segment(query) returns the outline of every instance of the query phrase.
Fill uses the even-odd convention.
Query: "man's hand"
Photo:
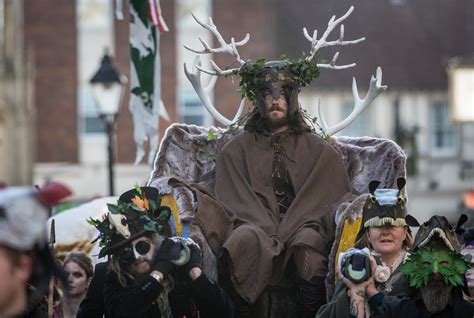
[[[153,261],[152,265],[152,269],[160,272],[166,276],[170,274],[174,269],[174,265],[171,262],[171,248],[175,242],[169,239],[163,240],[159,249]]]
[[[188,238],[187,240],[186,238],[186,243],[188,246],[190,250],[190,257],[189,261],[185,264],[183,265],[183,269],[191,278],[193,280],[197,278],[201,275],[202,271],[202,260],[201,251],[198,244],[193,241],[193,240]]]

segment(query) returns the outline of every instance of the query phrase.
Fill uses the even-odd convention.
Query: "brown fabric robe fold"
[[[254,303],[268,284],[276,284],[280,281],[286,264],[291,254],[291,248],[297,246],[313,247],[321,256],[320,262],[314,266],[321,266],[321,273],[327,272],[327,257],[334,239],[335,225],[334,217],[335,205],[351,192],[349,177],[338,154],[331,145],[316,135],[308,133],[299,136],[290,135],[282,142],[286,155],[285,162],[293,184],[296,196],[291,205],[281,220],[277,201],[273,189],[271,172],[274,153],[269,141],[269,136],[265,135],[243,132],[228,142],[221,151],[217,160],[216,167],[215,198],[212,193],[195,188],[198,202],[196,220],[202,227],[205,235],[214,252],[220,253],[222,247],[226,249],[230,257],[232,278],[236,290],[247,302]]]

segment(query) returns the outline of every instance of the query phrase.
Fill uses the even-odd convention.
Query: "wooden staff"
[[[53,316],[54,291],[54,283],[55,279],[53,275],[50,279],[49,283],[48,302],[48,318],[52,318]],[[53,218],[51,222],[50,234],[50,238],[49,243],[52,255],[55,257],[54,248],[55,240],[56,242],[55,235],[55,221]]]

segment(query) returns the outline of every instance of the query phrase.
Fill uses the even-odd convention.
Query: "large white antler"
[[[213,22],[212,18],[209,17],[207,25],[201,21],[192,13],[193,17],[199,25],[208,30],[215,36],[221,46],[218,48],[211,48],[208,43],[200,38],[199,39],[204,48],[203,50],[196,50],[186,46],[183,46],[188,50],[198,54],[226,53],[227,53],[234,57],[241,66],[246,62],[240,58],[240,55],[237,50],[237,46],[243,46],[248,42],[251,34],[247,33],[244,39],[236,43],[234,37],[232,37],[230,43],[226,43]],[[230,74],[234,71],[240,69],[238,68],[223,70],[213,61],[211,59],[211,63],[215,71],[211,71],[203,69],[198,65],[197,68],[201,71],[207,73],[211,75],[226,75]]]
[[[212,18],[209,17],[207,25],[201,21],[192,13],[192,15],[196,22],[204,28],[210,31],[217,39],[220,45],[218,48],[211,48],[207,42],[199,38],[200,41],[203,46],[203,50],[197,50],[184,46],[188,50],[197,54],[227,53],[234,57],[240,65],[240,67],[232,69],[222,70],[214,61],[210,61],[215,71],[211,71],[203,69],[198,56],[196,56],[193,66],[192,72],[188,71],[186,64],[184,64],[185,73],[202,102],[204,106],[217,121],[226,126],[237,122],[243,110],[245,103],[245,98],[242,98],[241,102],[236,114],[232,120],[230,120],[217,111],[217,110],[210,100],[209,95],[211,92],[219,75],[228,75],[240,68],[245,62],[240,56],[236,47],[245,45],[250,40],[250,35],[247,33],[244,39],[236,43],[232,36],[230,43],[226,43],[213,22]],[[198,70],[211,75],[212,76],[206,88],[202,88],[201,77],[201,73],[198,74]]]
[[[348,17],[352,12],[354,8],[352,5],[347,12],[343,16],[336,20],[336,16],[334,14],[328,23],[328,27],[319,40],[317,38],[317,30],[313,30],[313,36],[310,36],[306,28],[303,28],[304,35],[309,42],[311,42],[311,49],[306,59],[307,61],[311,61],[319,50],[324,47],[331,46],[340,45],[342,46],[347,45],[356,44],[365,40],[365,36],[356,40],[344,41],[344,27],[343,23],[340,27],[340,34],[338,39],[334,41],[327,41],[327,38],[334,28]],[[336,65],[337,60],[339,56],[339,52],[336,52],[332,60],[329,64],[317,64],[318,68],[339,69],[344,69],[353,67],[357,64],[355,63],[344,65]]]
[[[210,100],[209,95],[212,90],[213,89],[217,79],[217,76],[213,75],[210,79],[208,84],[204,89],[201,81],[201,72],[198,73],[199,67],[201,65],[199,56],[196,56],[193,65],[192,72],[189,72],[185,62],[184,67],[185,74],[195,90],[197,94],[201,100],[204,106],[215,119],[219,122],[226,126],[236,122],[239,118],[243,110],[245,103],[245,98],[242,98],[241,102],[236,114],[232,120],[230,120],[218,112]]]
[[[376,71],[376,77],[372,76],[370,82],[368,93],[364,99],[360,99],[357,86],[356,80],[357,79],[353,78],[352,88],[352,92],[354,97],[354,106],[353,110],[349,116],[342,121],[332,127],[328,127],[327,123],[321,111],[320,105],[318,105],[318,111],[322,126],[324,130],[328,135],[332,135],[340,131],[349,125],[381,92],[387,89],[387,85],[382,85],[382,71],[379,66]]]

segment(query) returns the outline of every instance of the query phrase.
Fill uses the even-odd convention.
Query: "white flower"
[[[382,283],[386,282],[390,277],[390,270],[388,267],[384,266],[378,265],[375,271],[375,277],[374,277],[377,282]]]

